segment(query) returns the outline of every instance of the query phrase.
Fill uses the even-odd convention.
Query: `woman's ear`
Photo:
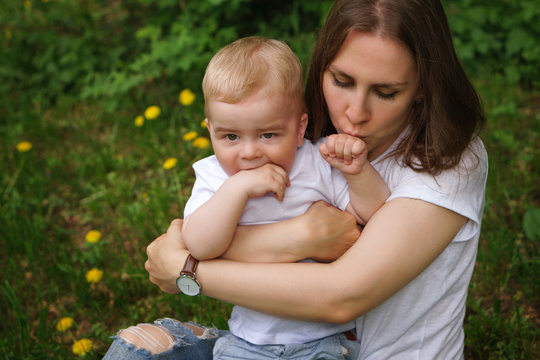
[[[205,123],[207,128],[210,130],[210,127],[209,122],[207,118],[206,117],[204,121]]]
[[[414,99],[414,105],[419,105],[423,103],[424,99],[424,94],[422,90],[418,89],[418,91]]]
[[[297,146],[301,146],[302,145],[308,122],[308,117],[307,113],[302,113],[301,117],[300,117],[298,129],[297,140]]]

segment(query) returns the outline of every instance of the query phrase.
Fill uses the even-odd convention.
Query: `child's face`
[[[219,162],[230,177],[239,171],[257,168],[268,163],[272,163],[282,167],[285,171],[289,172],[293,166],[296,150],[302,143],[307,121],[307,114],[302,114],[292,102],[282,96],[275,95],[270,97],[264,87],[256,93],[241,101],[233,104],[212,100],[207,104],[207,122],[214,151]]]

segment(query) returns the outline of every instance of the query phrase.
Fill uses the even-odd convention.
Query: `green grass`
[[[148,104],[141,105],[140,111],[119,110],[113,114],[104,113],[100,103],[77,103],[66,99],[48,109],[19,94],[12,94],[1,99],[0,152],[0,270],[2,274],[0,305],[3,315],[0,340],[0,359],[73,359],[71,347],[75,339],[90,338],[95,346],[86,358],[100,359],[110,343],[109,337],[122,327],[167,316],[225,327],[230,306],[205,297],[196,299],[164,294],[149,282],[144,267],[146,245],[157,235],[164,231],[173,217],[181,215],[183,204],[189,195],[193,177],[190,166],[193,161],[209,154],[210,150],[196,148],[182,137],[189,129],[207,137],[206,129],[200,127],[202,116],[200,100],[188,108],[176,104],[174,99],[161,105],[163,114],[139,127],[134,126],[133,120]],[[489,122],[483,134],[490,158],[486,208],[478,259],[470,291],[466,324],[466,357],[472,359],[530,359],[540,357],[538,348],[540,296],[540,239],[528,238],[523,229],[523,216],[529,209],[540,208],[539,170],[540,95],[539,91],[524,91],[509,85],[501,78],[490,76],[476,83],[486,105]],[[91,284],[85,280],[85,272],[95,267],[104,271],[102,281]],[[65,315],[74,318],[74,326],[64,332],[56,331],[56,322]],[[85,234],[94,228],[102,233],[99,243],[91,244],[85,241]],[[25,153],[18,152],[15,145],[23,140],[31,141],[33,148]],[[161,166],[168,157],[179,158],[176,167],[167,171]]]

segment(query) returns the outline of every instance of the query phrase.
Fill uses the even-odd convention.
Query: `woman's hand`
[[[355,217],[350,213],[342,211],[323,201],[318,201],[311,206],[305,214],[296,219],[302,222],[307,230],[308,240],[303,242],[301,251],[307,255],[305,256],[321,262],[330,262],[337,259],[351,247],[359,237],[361,232],[357,225]]]
[[[180,273],[182,267],[188,255],[188,252],[182,240],[182,219],[174,219],[171,223],[166,233],[161,235],[148,245],[147,250],[148,259],[144,265],[149,274],[150,281],[158,286],[162,290],[168,293],[178,293],[179,291],[176,285],[176,280]]]

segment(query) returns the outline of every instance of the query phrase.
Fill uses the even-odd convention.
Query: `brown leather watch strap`
[[[189,254],[184,264],[181,274],[185,274],[195,276],[195,273],[199,262],[200,261],[196,259],[190,254]]]

